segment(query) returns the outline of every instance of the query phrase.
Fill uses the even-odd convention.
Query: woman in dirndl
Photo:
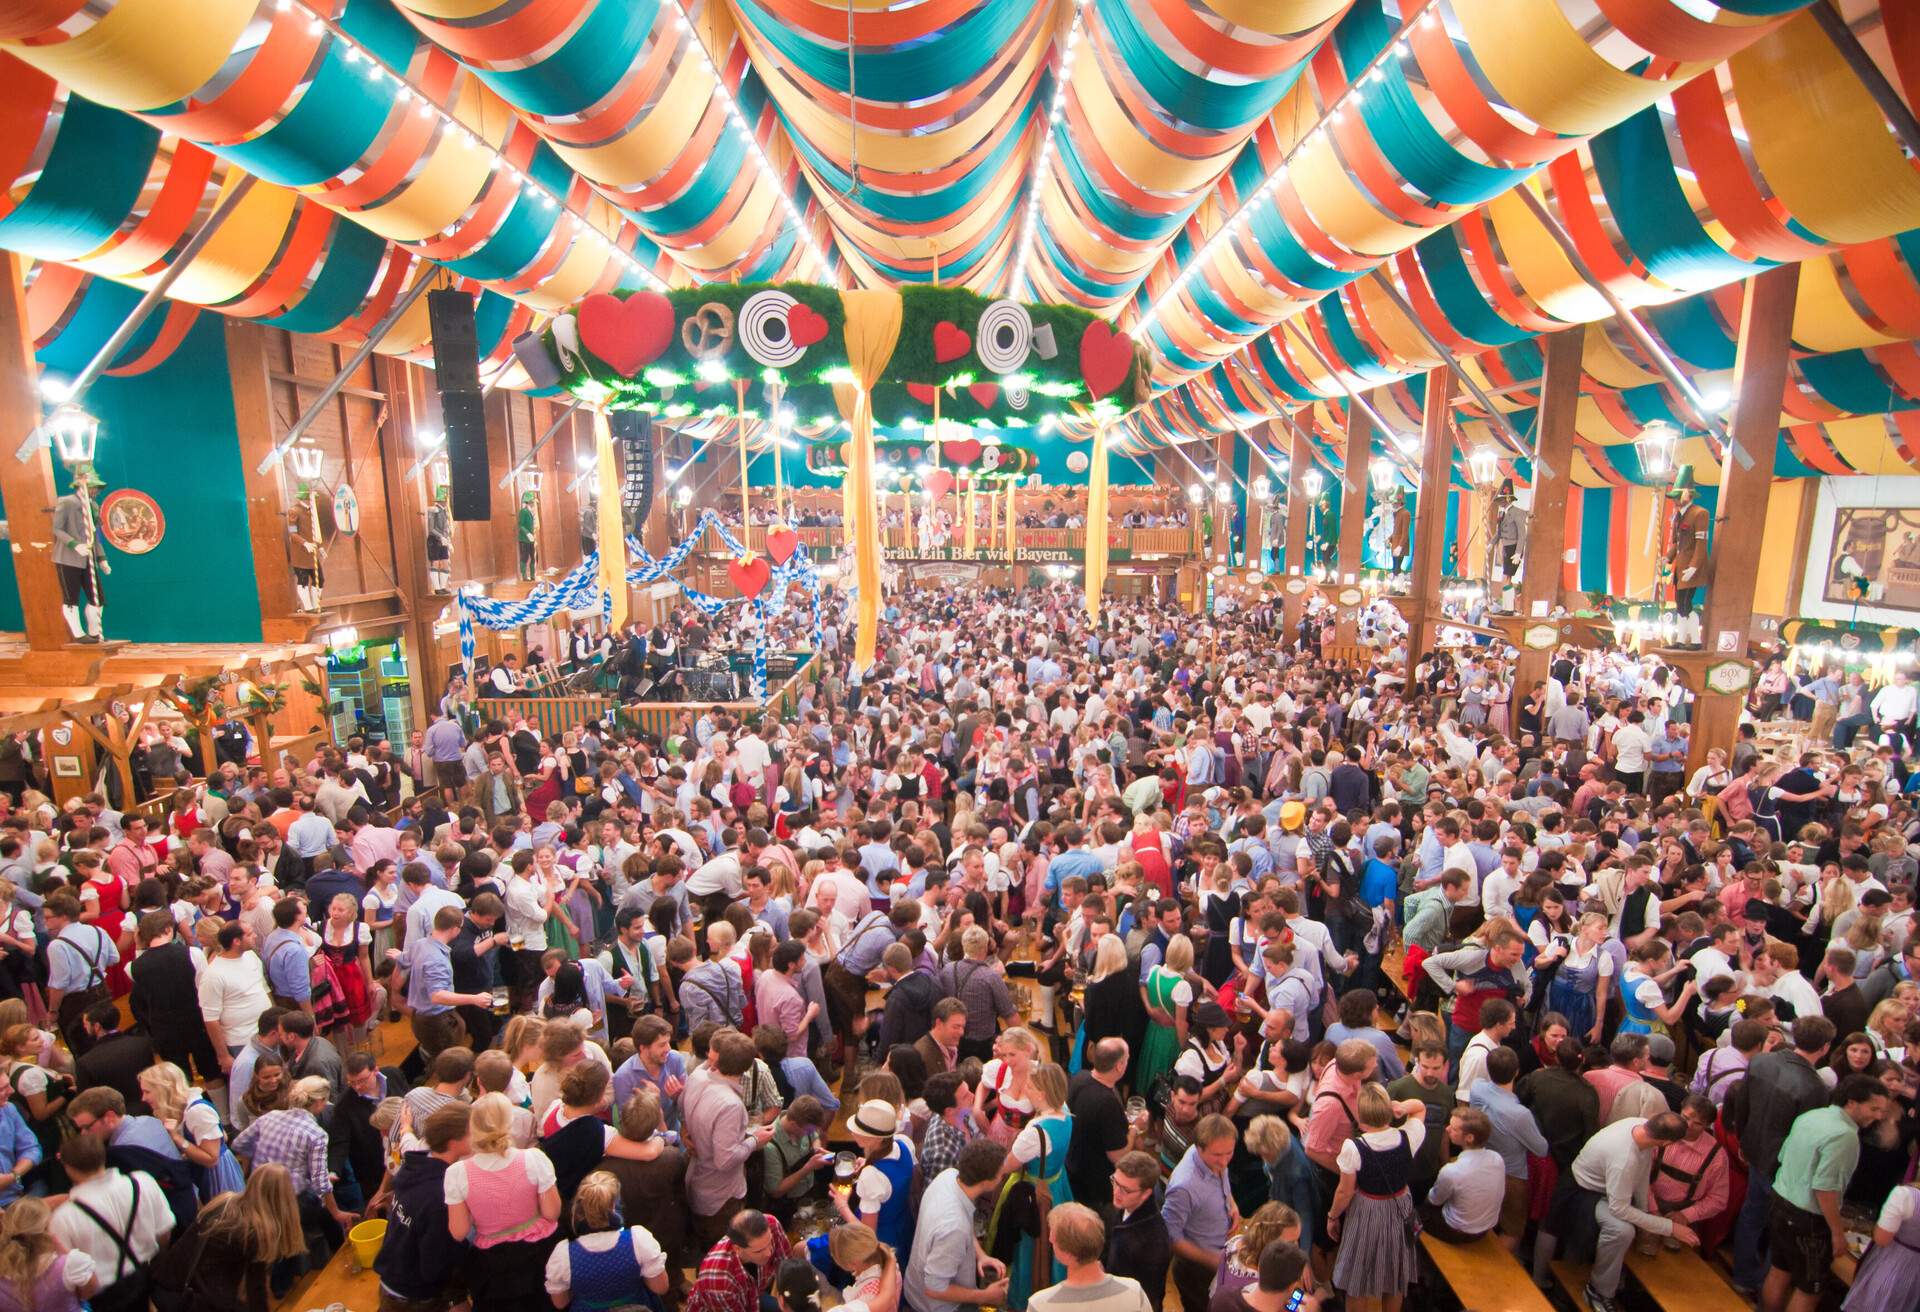
[[[601,1312],[630,1308],[660,1309],[670,1281],[664,1250],[647,1228],[625,1224],[620,1181],[606,1171],[593,1171],[580,1182],[570,1211],[574,1240],[554,1247],[545,1265],[545,1288],[554,1306]]]
[[[1587,912],[1577,920],[1572,937],[1549,932],[1549,943],[1533,963],[1537,972],[1549,964],[1557,965],[1548,988],[1546,1008],[1567,1018],[1570,1033],[1586,1044],[1599,1043],[1613,974],[1613,959],[1604,946],[1610,925],[1605,913]]]
[[[1009,1148],[1035,1112],[1035,1097],[1031,1078],[1042,1057],[1042,1048],[1036,1036],[1025,1027],[1012,1027],[1002,1032],[995,1041],[995,1056],[984,1065],[978,1091],[978,1116],[985,1121],[985,1136]]]
[[[1029,1090],[1038,1111],[1021,1130],[1010,1148],[1009,1160],[1020,1169],[1003,1186],[1000,1199],[1003,1205],[1012,1187],[1022,1179],[1033,1184],[1037,1197],[1048,1208],[1074,1201],[1066,1172],[1067,1157],[1074,1120],[1066,1110],[1068,1082],[1064,1069],[1048,1061],[1033,1069]],[[1018,1312],[1026,1307],[1031,1294],[1065,1279],[1065,1267],[1046,1250],[1042,1263],[1038,1237],[1021,1235],[1008,1270],[1008,1307]],[[1000,1220],[1000,1208],[995,1208],[995,1222]],[[1047,1234],[1043,1220],[1040,1235]]]
[[[1172,936],[1166,948],[1164,964],[1154,966],[1144,981],[1149,1020],[1142,1050],[1133,1075],[1134,1088],[1150,1094],[1160,1076],[1170,1071],[1187,1038],[1187,1010],[1193,1001],[1194,989],[1185,977],[1194,965],[1194,951],[1191,940],[1184,934]]]
[[[360,1047],[370,1038],[372,1017],[385,1003],[385,987],[374,982],[371,960],[372,930],[362,921],[359,907],[352,893],[339,893],[330,902],[321,931],[321,949],[340,986],[341,1019],[329,1029],[329,1037],[350,1047]]]
[[[555,1244],[561,1208],[555,1167],[539,1148],[516,1148],[513,1143],[513,1106],[503,1094],[489,1093],[474,1101],[471,1117],[472,1155],[449,1166],[445,1185],[451,1231],[468,1237],[469,1247],[463,1273],[475,1312],[520,1312],[539,1303],[547,1260]]]
[[[1861,1261],[1843,1306],[1844,1312],[1897,1312],[1914,1307],[1916,1286],[1920,1286],[1920,1186],[1903,1185],[1893,1188],[1877,1219],[1872,1244]]]
[[[1346,1298],[1348,1312],[1398,1312],[1408,1287],[1418,1275],[1417,1237],[1419,1228],[1409,1187],[1415,1156],[1425,1136],[1424,1115],[1412,1115],[1400,1129],[1392,1125],[1396,1108],[1382,1085],[1370,1082],[1357,1094],[1355,1116],[1361,1133],[1342,1145],[1337,1159],[1341,1177],[1328,1216],[1328,1234],[1339,1243],[1331,1282]]]

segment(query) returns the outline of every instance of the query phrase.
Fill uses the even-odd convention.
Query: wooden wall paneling
[[[279,331],[233,318],[223,324],[247,505],[249,536],[253,558],[263,641],[304,640],[314,621],[298,611],[298,598],[293,586],[287,538],[287,502],[281,469],[258,473],[258,465],[285,429],[276,412],[276,388],[270,377],[271,361],[285,350]]]
[[[488,542],[487,573],[473,576],[489,584],[516,579],[515,518],[519,502],[519,493],[513,479],[503,488],[498,484],[531,439],[515,416],[515,401],[524,399],[497,390],[487,399],[486,412],[487,419],[492,513],[487,525],[473,525],[477,533],[483,532]]]

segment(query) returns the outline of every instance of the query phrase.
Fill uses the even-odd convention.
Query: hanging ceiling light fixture
[[[1482,446],[1475,449],[1468,455],[1469,480],[1477,487],[1486,488],[1497,482],[1500,474],[1498,453],[1491,448]]]
[[[1308,470],[1301,475],[1301,487],[1308,499],[1317,501],[1325,489],[1325,477],[1317,467]]]
[[[1680,434],[1672,425],[1662,420],[1656,420],[1644,427],[1634,443],[1643,473],[1657,481],[1666,481],[1674,474],[1675,461]]]
[[[318,478],[322,471],[324,454],[319,447],[305,444],[297,444],[288,450],[287,455],[297,478],[308,481]]]
[[[96,454],[99,420],[77,404],[63,401],[45,421],[45,427],[62,462],[70,466],[91,462]]]

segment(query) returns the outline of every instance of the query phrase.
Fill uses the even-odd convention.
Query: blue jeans
[[[1748,1189],[1733,1232],[1731,1262],[1733,1282],[1743,1288],[1756,1291],[1765,1279],[1769,1268],[1766,1246],[1767,1222],[1773,1191],[1769,1178],[1756,1169],[1749,1172]]]
[[[1472,1033],[1461,1028],[1450,1020],[1447,1026],[1446,1047],[1449,1072],[1457,1079],[1458,1065],[1465,1048],[1472,1037]]]

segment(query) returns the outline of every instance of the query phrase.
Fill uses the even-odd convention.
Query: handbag
[[[183,1241],[170,1245],[154,1265],[148,1295],[156,1312],[191,1312],[195,1302],[194,1281],[207,1245],[204,1230],[196,1234],[191,1260],[186,1263],[184,1272],[176,1255],[185,1249]]]

